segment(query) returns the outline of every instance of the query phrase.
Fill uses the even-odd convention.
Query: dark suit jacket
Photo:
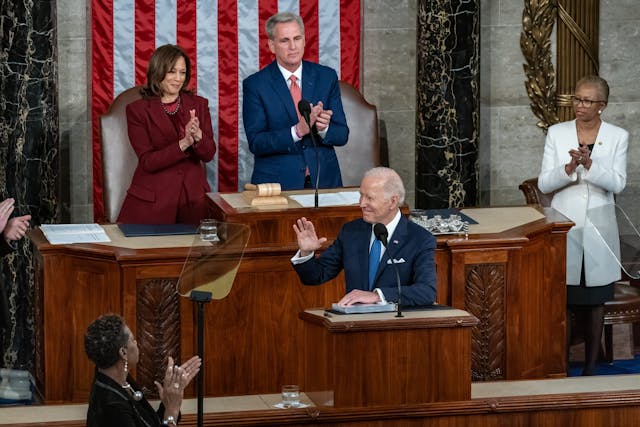
[[[128,105],[126,109],[129,140],[138,157],[138,163],[118,218],[119,223],[175,223],[178,212],[178,202],[181,194],[186,195],[190,201],[197,203],[198,210],[206,210],[205,193],[210,190],[202,162],[208,162],[214,157],[215,149],[211,120],[207,99],[194,95],[181,93],[182,100],[179,114],[183,116],[182,121],[186,124],[189,119],[189,111],[194,108],[204,137],[192,148],[183,153],[180,149],[178,142],[183,136],[184,128],[177,129],[162,108],[160,98],[156,97],[138,100]],[[191,222],[198,222],[201,217]]]
[[[388,240],[388,249],[382,257],[373,286],[381,289],[388,301],[398,302],[398,292],[395,271],[389,261],[389,254],[396,260],[405,260],[396,264],[399,271],[402,290],[402,304],[410,306],[432,304],[436,298],[436,272],[434,260],[435,239],[431,233],[402,216],[394,233]],[[368,279],[368,267],[369,247],[372,225],[359,218],[344,225],[334,243],[319,256],[294,267],[304,285],[317,285],[335,278],[344,268],[347,293],[354,289],[369,290]]]
[[[3,282],[0,286],[0,329],[4,328],[8,328],[10,325],[10,314],[8,305],[7,290]],[[14,249],[4,238],[0,232],[0,256],[3,256],[13,251]]]
[[[161,403],[157,413],[145,398],[137,402],[117,383],[107,376],[96,370],[93,384],[90,393],[87,414],[87,427],[142,427],[149,426],[156,427],[165,426],[162,422],[164,415],[164,407]],[[136,391],[141,389],[129,376],[128,381]]]
[[[243,120],[250,150],[254,155],[254,166],[251,182],[255,184],[262,183],[280,183],[283,190],[304,188],[305,168],[309,167],[312,183],[316,181],[317,166],[316,155],[310,135],[306,135],[301,141],[294,143],[290,128],[298,122],[297,109],[292,99],[286,82],[275,61],[243,81]],[[318,146],[317,153],[320,165],[320,175],[319,188],[333,188],[342,186],[340,170],[334,147],[346,145],[349,132],[341,100],[337,74],[333,69],[311,62],[303,61],[302,70],[302,98],[315,105],[322,100],[325,109],[331,109],[333,113],[325,139],[315,135]]]

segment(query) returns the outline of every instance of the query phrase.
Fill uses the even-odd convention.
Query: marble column
[[[479,30],[479,0],[418,0],[417,18],[416,81],[416,208],[430,209],[478,205],[478,169],[477,165],[479,125]]]
[[[16,201],[14,215],[32,214],[32,225],[54,221],[57,216],[58,139],[58,113],[56,89],[57,78],[55,18],[55,0],[3,0],[0,4],[0,18],[2,30],[0,37],[0,121],[1,152],[0,198],[13,197]],[[2,352],[0,366],[30,370],[33,366],[33,326],[34,294],[32,261],[33,255],[31,244],[27,237],[18,242],[16,251],[4,257],[1,262],[1,286],[8,295],[11,324],[9,328],[0,332]]]

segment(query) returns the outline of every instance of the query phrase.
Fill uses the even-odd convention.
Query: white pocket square
[[[393,259],[393,263],[396,264],[404,263],[406,262],[403,257],[399,259]],[[392,264],[392,263],[391,259],[388,259],[387,262],[387,264]]]

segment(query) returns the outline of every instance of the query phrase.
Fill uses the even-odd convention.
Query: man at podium
[[[303,217],[297,220],[293,227],[296,232],[299,250],[291,260],[295,270],[305,285],[319,285],[332,279],[345,269],[346,294],[337,304],[347,306],[359,303],[397,302],[401,294],[402,305],[409,306],[432,305],[436,297],[436,273],[434,259],[435,239],[429,231],[410,221],[401,214],[400,207],[404,202],[405,190],[400,176],[391,168],[377,167],[366,172],[360,187],[360,203],[362,218],[344,224],[334,243],[316,257],[315,253],[328,240],[324,237],[318,239],[312,222]],[[384,224],[389,237],[387,248],[382,244],[373,231],[382,229],[375,224]],[[397,267],[400,283],[398,283],[392,261]]]

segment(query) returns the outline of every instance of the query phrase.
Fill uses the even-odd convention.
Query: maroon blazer
[[[182,93],[179,113],[181,122],[185,124],[189,121],[190,110],[195,109],[203,136],[201,140],[185,152],[180,150],[178,141],[184,136],[184,126],[179,127],[175,126],[164,110],[159,97],[137,100],[127,106],[126,110],[129,140],[138,158],[138,163],[118,218],[119,223],[153,224],[176,223],[178,218],[183,218],[182,222],[196,223],[206,215],[206,206],[205,193],[210,190],[202,162],[209,162],[213,157],[216,150],[207,99],[195,95]],[[179,201],[181,197],[189,201],[190,209],[179,212]]]

